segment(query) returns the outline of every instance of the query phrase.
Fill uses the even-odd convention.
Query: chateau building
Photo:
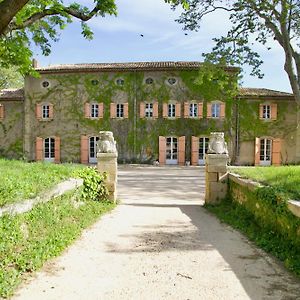
[[[120,162],[131,162],[152,163],[157,160],[162,164],[174,164],[183,165],[189,162],[193,165],[203,165],[208,145],[210,132],[221,131],[225,133],[232,164],[243,165],[276,165],[300,162],[300,130],[297,126],[297,107],[293,94],[258,88],[239,88],[237,97],[215,95],[213,83],[205,87],[194,83],[202,64],[198,62],[145,62],[141,63],[114,63],[59,65],[36,69],[41,75],[37,78],[26,76],[23,89],[15,90],[2,90],[0,94],[0,156],[11,158],[23,157],[31,161],[96,163],[97,133],[102,130],[113,131],[117,144]],[[225,71],[234,75],[237,69],[229,67]]]

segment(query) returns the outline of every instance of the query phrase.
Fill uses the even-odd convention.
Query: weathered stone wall
[[[11,158],[21,158],[23,155],[23,130],[24,114],[23,101],[17,100],[0,100],[0,104],[4,105],[4,119],[0,121],[0,156]]]

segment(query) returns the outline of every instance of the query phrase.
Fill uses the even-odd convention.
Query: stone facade
[[[25,77],[24,97],[16,99],[7,99],[0,95],[0,104],[5,105],[5,117],[0,119],[0,144],[1,154],[7,157],[14,157],[15,151],[11,151],[16,143],[22,151],[19,156],[23,155],[29,160],[47,160],[57,162],[68,162],[97,163],[96,148],[98,131],[113,131],[117,144],[119,162],[134,162],[151,163],[155,162],[184,165],[188,161],[193,165],[204,164],[206,150],[210,133],[216,131],[224,131],[231,163],[251,165],[260,163],[257,157],[257,149],[263,148],[264,143],[272,148],[263,163],[282,163],[298,162],[300,158],[297,148],[297,125],[296,104],[291,94],[261,89],[240,89],[238,97],[209,95],[206,90],[213,90],[213,86],[204,88],[194,83],[202,63],[194,62],[182,62],[174,63],[163,62],[159,63],[89,64],[51,66],[37,69],[41,74],[39,78]],[[234,76],[236,69],[229,67],[226,71]],[[260,118],[263,112],[268,118]]]

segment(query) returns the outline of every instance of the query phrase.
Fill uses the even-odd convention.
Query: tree
[[[291,88],[295,96],[296,102],[300,107],[300,54],[299,50],[300,44],[300,1],[298,0],[224,0],[188,0],[189,8],[183,12],[177,21],[184,25],[184,30],[198,30],[201,24],[201,20],[207,15],[222,10],[227,12],[232,25],[226,36],[222,36],[218,38],[214,38],[215,45],[211,53],[204,54],[205,60],[213,63],[233,65],[242,65],[246,63],[252,67],[251,75],[255,75],[259,77],[263,76],[260,71],[260,66],[263,62],[257,52],[251,49],[250,44],[254,42],[260,43],[266,46],[269,39],[274,39],[284,51],[285,58],[284,69],[288,76]],[[175,3],[174,8],[180,4]]]
[[[7,68],[11,66],[17,66],[18,71],[24,74],[31,71],[31,61],[32,53],[29,46],[32,42],[41,48],[43,55],[49,55],[51,51],[51,46],[50,41],[58,41],[58,30],[64,29],[67,24],[72,22],[73,18],[81,20],[82,34],[86,39],[91,39],[93,34],[86,22],[92,18],[98,16],[105,17],[105,15],[117,15],[115,0],[94,0],[94,8],[90,9],[77,3],[65,5],[63,0],[0,0],[0,67]]]
[[[0,68],[0,90],[10,88],[20,88],[22,87],[24,83],[24,79],[18,71],[14,68],[7,69],[3,68]]]

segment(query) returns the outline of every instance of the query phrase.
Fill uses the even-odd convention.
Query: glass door
[[[99,137],[98,137],[93,136],[89,138],[89,163],[97,163],[97,143],[99,139]]]
[[[167,137],[166,140],[166,164],[172,165],[177,164],[178,164],[178,139],[175,137]]]
[[[55,158],[55,139],[53,138],[46,138],[44,141],[44,159],[45,161],[54,162]]]
[[[260,165],[264,166],[269,165],[271,165],[271,149],[272,141],[269,139],[260,139]]]
[[[208,149],[209,138],[205,137],[200,137],[199,140],[199,155],[198,164],[201,165],[205,165],[205,154],[207,153]]]

